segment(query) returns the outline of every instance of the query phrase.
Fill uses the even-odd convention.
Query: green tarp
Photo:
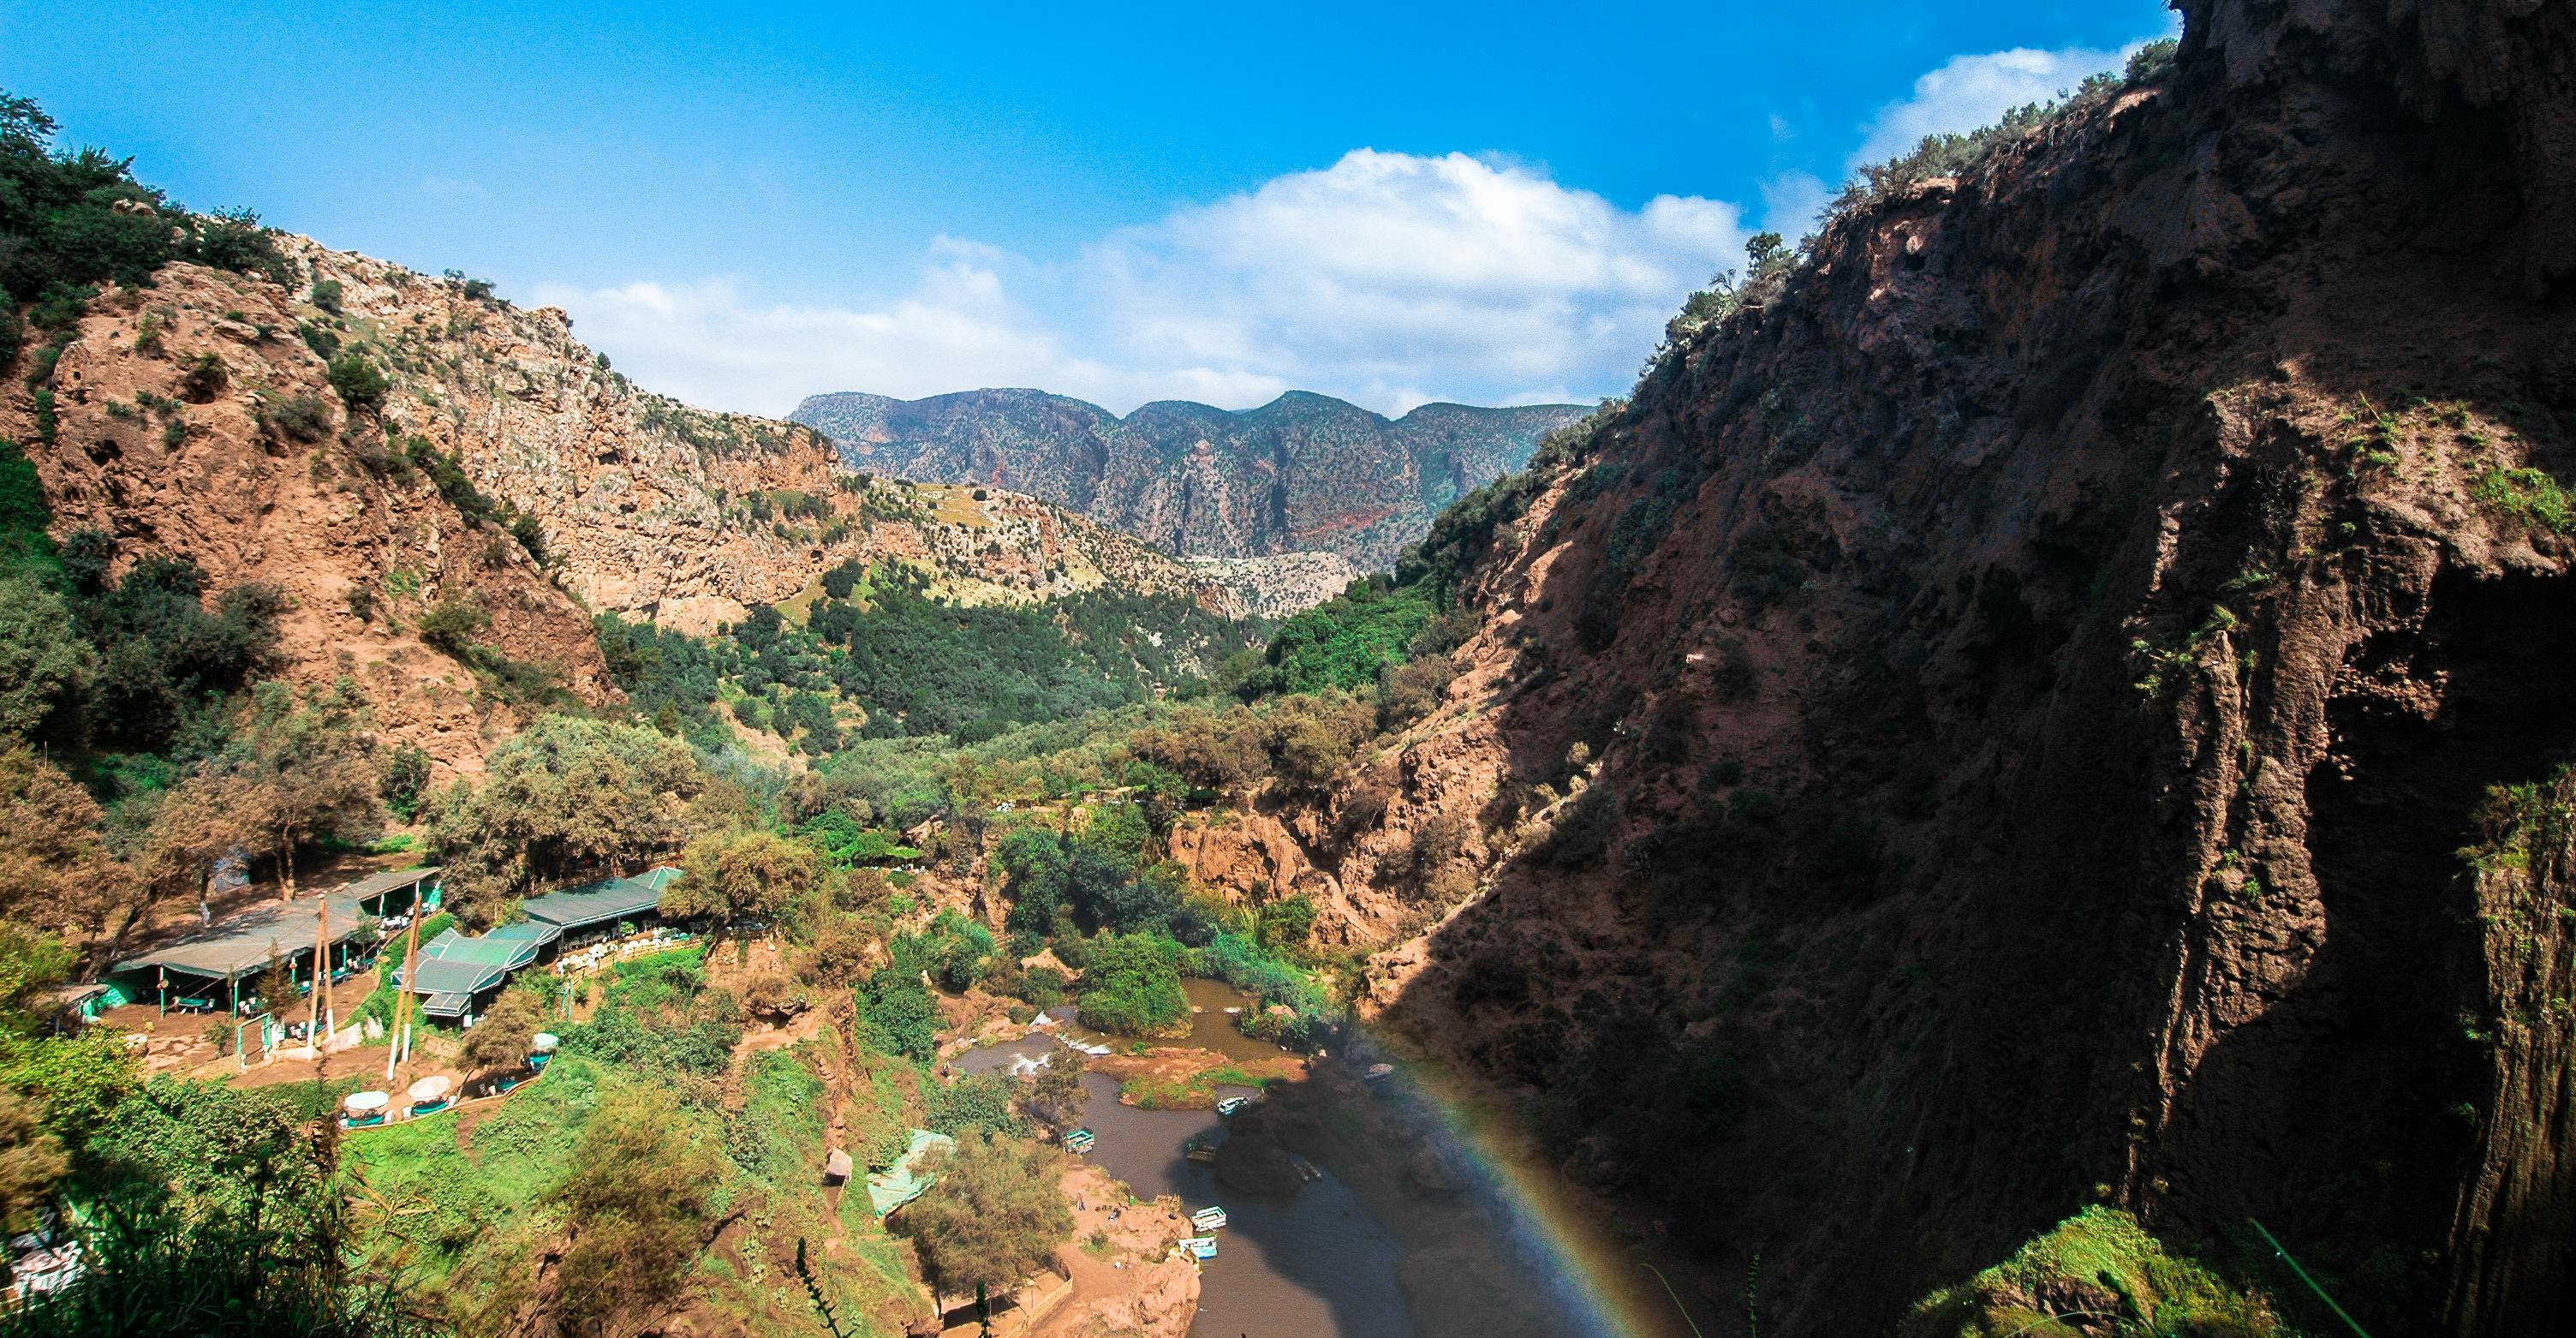
[[[926,1192],[936,1180],[917,1173],[923,1158],[933,1150],[954,1151],[956,1141],[948,1136],[924,1129],[912,1129],[906,1151],[889,1169],[868,1176],[868,1190],[874,1213],[881,1218]]]

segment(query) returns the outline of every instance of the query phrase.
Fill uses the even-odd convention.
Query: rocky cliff
[[[2189,0],[2178,59],[2003,136],[1952,175],[1901,174],[1838,212],[1793,278],[1659,356],[1629,402],[1435,537],[1480,625],[1442,708],[1332,797],[1282,814],[1301,849],[1283,854],[1268,829],[1192,855],[1277,870],[1355,848],[1334,890],[1385,882],[1388,857],[1443,815],[1472,821],[1473,893],[1416,907],[1436,925],[1375,959],[1371,1002],[1396,1028],[1516,1099],[1576,1183],[1610,1188],[1641,1240],[1702,1264],[1700,1305],[1793,1336],[1890,1332],[1930,1287],[1963,1278],[2089,1201],[2128,1207],[2168,1240],[2231,1259],[2261,1221],[2375,1333],[2549,1333],[2576,1304],[2576,1128],[2567,1062],[2576,939],[2566,764],[2576,760],[2576,543],[2576,311],[2571,311],[2576,9],[2562,3]]]
[[[1040,601],[1102,587],[1184,595],[1227,617],[1279,602],[1274,561],[1206,572],[1083,516],[1017,493],[854,477],[820,435],[796,424],[698,410],[636,388],[575,339],[561,310],[516,308],[475,285],[281,236],[291,285],[183,262],[162,266],[149,287],[111,285],[88,302],[42,387],[13,376],[0,392],[0,435],[21,442],[44,484],[58,538],[88,528],[115,536],[123,562],[153,551],[193,556],[215,593],[246,580],[274,584],[289,596],[280,651],[289,677],[311,683],[349,673],[366,686],[389,737],[426,746],[444,770],[477,766],[484,748],[544,702],[549,683],[591,702],[613,694],[590,630],[593,612],[607,609],[699,633],[797,595],[843,560],[908,562],[932,573],[936,593],[968,603]],[[422,620],[443,603],[480,610],[470,638],[496,656],[479,670],[421,640]]]
[[[907,401],[854,392],[808,397],[790,416],[831,436],[854,467],[904,478],[1013,488],[1080,511],[1181,555],[1242,558],[1321,549],[1368,569],[1384,569],[1447,502],[1527,462],[1543,434],[1577,419],[1584,410],[1571,406],[1484,408],[1430,403],[1392,421],[1330,396],[1295,391],[1257,409],[1233,413],[1186,401],[1151,402],[1123,419],[1082,401],[1031,390],[985,390]]]

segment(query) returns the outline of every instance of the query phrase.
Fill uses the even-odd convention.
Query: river
[[[1222,1119],[1209,1110],[1145,1110],[1119,1103],[1117,1080],[1095,1073],[1084,1078],[1090,1098],[1084,1120],[1097,1139],[1087,1158],[1128,1184],[1140,1200],[1176,1194],[1187,1211],[1220,1204],[1230,1215],[1215,1258],[1204,1265],[1200,1307],[1191,1330],[1192,1338],[1445,1338],[1473,1333],[1496,1338],[1488,1324],[1443,1323],[1438,1303],[1408,1293],[1397,1281],[1407,1253],[1405,1244],[1353,1189],[1324,1168],[1321,1179],[1292,1194],[1266,1197],[1220,1186],[1210,1166],[1188,1161],[1184,1152],[1194,1136],[1221,1136]],[[1241,1035],[1225,1008],[1245,1006],[1246,1000],[1219,981],[1185,981],[1196,1014],[1191,1038],[1160,1043],[1194,1045],[1237,1059],[1277,1056],[1279,1047]],[[1494,1261],[1512,1255],[1502,1242],[1508,1210],[1473,1216],[1465,1228],[1449,1218],[1439,1245],[1444,1259],[1473,1254]],[[960,1057],[960,1070],[983,1073],[1047,1055],[1057,1042],[1042,1032],[1022,1040],[979,1048]],[[1538,1322],[1533,1332],[1573,1334],[1579,1327],[1547,1317],[1546,1280],[1521,1273],[1534,1295],[1506,1300],[1503,1308]],[[1219,1096],[1249,1094],[1248,1089],[1220,1089]],[[1095,1039],[1067,1025],[1073,1039]]]

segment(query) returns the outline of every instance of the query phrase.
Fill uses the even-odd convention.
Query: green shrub
[[[317,397],[306,393],[290,397],[262,402],[258,412],[259,420],[265,428],[285,440],[308,445],[325,440],[332,432],[333,418],[329,407]]]
[[[459,659],[468,659],[475,645],[475,638],[490,625],[490,617],[480,602],[469,595],[449,594],[422,614],[416,630],[425,643]]]
[[[373,410],[381,406],[390,388],[390,381],[386,374],[361,352],[352,349],[331,357],[327,365],[328,379],[333,388],[351,409]]]

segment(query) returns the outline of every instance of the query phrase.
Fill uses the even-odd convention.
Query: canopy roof
[[[560,928],[536,922],[519,922],[498,927],[484,935],[468,938],[451,927],[419,949],[418,960],[411,969],[397,969],[397,983],[420,994],[470,996],[496,986],[509,973],[535,961],[541,949],[561,935]]]
[[[524,901],[520,907],[530,920],[553,924],[566,931],[634,917],[655,911],[663,888],[681,871],[665,865],[635,877],[613,877],[556,891]]]
[[[925,1193],[935,1182],[935,1176],[920,1175],[920,1163],[933,1150],[953,1151],[956,1145],[952,1137],[925,1129],[912,1129],[906,1152],[885,1171],[868,1176],[868,1190],[873,1211],[881,1218]]]
[[[335,889],[333,894],[351,897],[361,901],[373,902],[392,892],[414,887],[435,880],[440,871],[439,866],[424,866],[415,868],[382,871]]]
[[[318,929],[317,917],[328,903],[330,942],[336,946],[357,934],[369,917],[360,904],[360,898],[343,891],[289,902],[267,902],[223,918],[212,925],[184,932],[149,950],[120,960],[115,969],[121,972],[158,968],[216,981],[230,981],[263,971],[272,953],[291,962],[311,955]]]

